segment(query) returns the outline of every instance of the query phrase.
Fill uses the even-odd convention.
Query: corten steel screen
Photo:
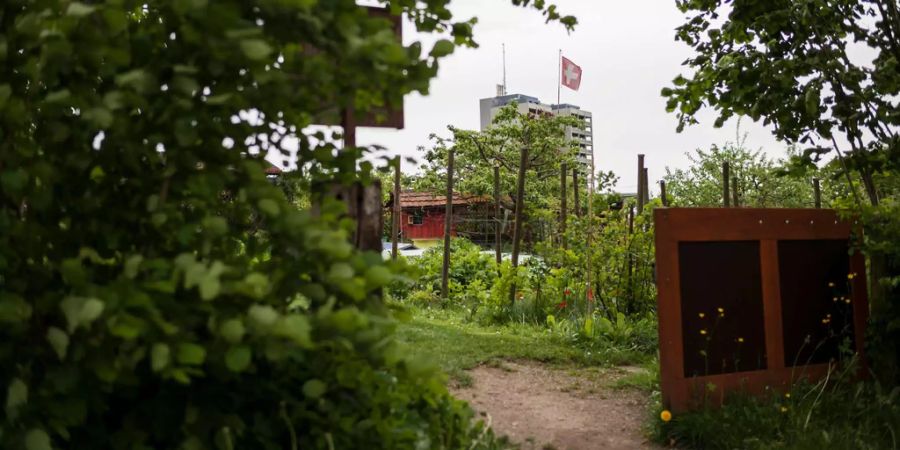
[[[845,240],[785,240],[778,243],[779,268],[781,285],[783,335],[785,347],[784,364],[789,367],[828,362],[840,357],[840,346],[846,341],[854,348],[852,309],[848,275],[852,276],[849,263],[849,242]]]
[[[738,241],[734,242],[680,242],[679,254],[683,348],[687,349],[684,356],[684,377],[690,377],[762,369],[766,368],[764,349],[764,325],[759,252],[760,246],[758,241]]]
[[[730,392],[764,393],[767,388],[781,389],[802,378],[815,379],[825,375],[844,348],[861,353],[867,310],[864,258],[849,245],[853,224],[839,219],[834,210],[717,208],[661,208],[654,210],[657,274],[661,380],[664,407],[677,411],[720,404]]]

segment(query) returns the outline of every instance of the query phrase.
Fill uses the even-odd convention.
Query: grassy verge
[[[589,366],[600,365],[641,365],[650,360],[650,356],[625,348],[610,347],[587,349],[564,337],[553,333],[548,329],[526,324],[514,324],[499,326],[484,326],[465,321],[461,313],[444,309],[411,309],[411,319],[401,324],[398,330],[398,339],[407,345],[410,352],[438,365],[451,376],[454,381],[464,386],[471,382],[465,371],[480,364],[489,363],[507,359],[521,359],[538,361],[562,366],[567,365]]]
[[[654,416],[650,420],[650,430],[658,442],[666,444],[676,443],[679,448],[714,449],[798,449],[802,450],[843,449],[900,449],[900,418],[900,388],[887,389],[873,381],[857,382],[844,375],[812,384],[798,384],[785,394],[772,393],[770,397],[761,399],[740,395],[731,396],[723,407],[675,415],[669,423],[659,420],[660,406],[656,407]]]

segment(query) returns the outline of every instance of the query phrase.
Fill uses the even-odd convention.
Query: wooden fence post
[[[659,185],[660,183],[660,189],[661,193],[660,193],[662,204],[664,207],[668,207],[669,205],[666,190],[666,184],[665,180],[660,180]]]
[[[394,187],[393,191],[394,195],[392,214],[392,259],[395,260],[398,258],[399,248],[399,240],[402,232],[401,217],[401,204],[400,200],[401,186],[401,157],[398,155],[395,162]]]
[[[514,271],[518,266],[518,260],[522,235],[522,220],[524,207],[523,203],[524,197],[525,179],[528,161],[528,156],[529,150],[527,144],[522,146],[517,178],[517,187],[515,208],[514,215],[514,224],[513,245],[511,258]],[[515,302],[516,286],[514,282],[510,288],[509,299],[511,304]]]
[[[738,182],[736,176],[732,175],[730,188],[732,196],[733,203],[733,207],[740,207],[739,197],[738,190]]]
[[[561,165],[561,170],[560,185],[561,197],[560,224],[559,228],[560,234],[560,243],[562,248],[566,249],[566,237],[565,239],[567,216],[567,174],[568,176],[567,164],[563,162]]]
[[[820,181],[817,177],[813,179],[814,190],[814,194],[815,208],[820,210],[821,206],[821,192]]]
[[[726,208],[730,207],[730,191],[729,187],[730,175],[730,167],[728,162],[723,162],[722,170],[723,192],[723,204]]]
[[[450,149],[448,153],[447,183],[446,206],[444,232],[444,247],[442,277],[442,298],[445,300],[449,298],[449,285],[450,247],[453,207],[453,181],[454,159],[454,150]]]
[[[572,170],[573,188],[573,207],[576,217],[581,218],[582,214],[580,199],[579,189],[578,174],[578,169],[577,164]]]
[[[643,177],[642,190],[644,197],[643,201],[645,205],[649,204],[650,199],[649,188],[649,183],[648,168],[645,167],[643,170]]]
[[[644,161],[645,155],[639,153],[638,158],[638,168],[637,185],[638,183],[637,192],[637,213],[640,214],[642,213],[644,204],[643,182],[644,172]]]

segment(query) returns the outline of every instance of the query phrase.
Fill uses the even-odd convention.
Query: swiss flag
[[[562,57],[561,71],[562,69],[561,80],[562,85],[576,91],[579,89],[582,76],[582,69],[577,65],[565,57]]]

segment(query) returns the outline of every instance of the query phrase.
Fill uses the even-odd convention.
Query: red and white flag
[[[582,69],[577,65],[565,57],[562,57],[561,70],[561,81],[562,85],[576,91],[579,89],[582,76]]]

